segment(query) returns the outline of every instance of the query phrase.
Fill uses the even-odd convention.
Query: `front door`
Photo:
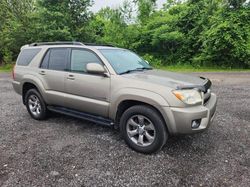
[[[65,80],[65,106],[74,109],[84,112],[101,116],[106,117],[108,116],[108,112],[110,99],[110,78],[102,75],[91,74],[87,73],[86,68],[87,63],[98,63],[103,65],[102,61],[99,58],[95,53],[91,51],[86,49],[72,48],[71,53],[71,62],[68,69],[71,70],[67,74]]]

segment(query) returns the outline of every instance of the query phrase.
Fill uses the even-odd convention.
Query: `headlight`
[[[200,92],[196,90],[192,89],[193,90],[177,90],[173,91],[173,94],[180,100],[187,104],[192,105],[200,103],[202,103],[202,96],[201,92]]]

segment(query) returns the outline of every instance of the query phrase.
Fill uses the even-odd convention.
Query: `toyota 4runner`
[[[113,126],[119,128],[122,135],[129,147],[139,152],[146,153],[153,153],[158,151],[163,147],[167,140],[169,135],[184,134],[194,133],[203,131],[208,128],[214,116],[217,100],[215,93],[211,93],[211,80],[202,77],[198,77],[153,69],[147,62],[131,51],[111,46],[85,44],[78,42],[48,42],[46,43],[35,43],[23,46],[17,60],[17,62],[13,70],[13,86],[15,91],[22,96],[23,102],[32,118],[39,120],[45,119],[49,111],[57,112],[63,114],[91,121],[98,124]]]

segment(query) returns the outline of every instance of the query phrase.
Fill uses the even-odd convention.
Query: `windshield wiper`
[[[142,71],[147,70],[151,70],[154,68],[148,67],[141,67],[143,68],[139,68],[128,70],[124,72],[120,73],[120,75],[130,73],[134,71]]]
[[[144,67],[140,68],[136,68],[136,70],[152,70],[154,68],[150,67]]]

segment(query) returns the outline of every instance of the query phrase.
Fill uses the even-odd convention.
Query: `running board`
[[[82,112],[77,111],[75,110],[62,107],[52,106],[47,106],[48,110],[58,113],[66,115],[73,117],[78,118],[89,121],[102,125],[109,126],[114,126],[114,125],[113,121],[107,118],[101,117],[102,116],[97,116],[90,114]]]

